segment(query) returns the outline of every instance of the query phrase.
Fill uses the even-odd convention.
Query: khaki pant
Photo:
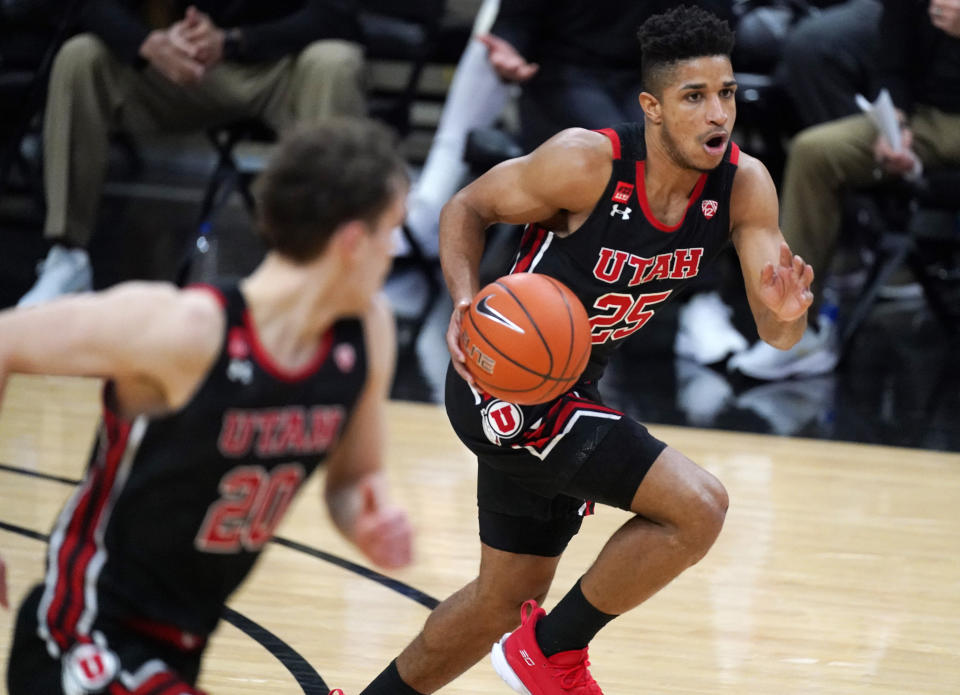
[[[121,130],[134,134],[193,131],[243,118],[260,117],[277,130],[299,121],[318,121],[334,115],[364,115],[363,47],[347,41],[327,40],[312,43],[298,55],[260,64],[219,63],[198,85],[178,86],[150,67],[141,71],[117,59],[97,37],[85,33],[67,41],[58,53],[52,69],[44,121],[44,159],[47,206],[45,236],[86,247],[94,228],[107,163],[110,132]]]
[[[841,229],[841,196],[845,188],[864,188],[880,182],[872,149],[878,132],[865,115],[856,115],[803,130],[793,141],[787,161],[781,195],[781,226],[783,234],[792,251],[801,256],[813,267],[816,277],[814,290],[817,295],[829,267]],[[960,165],[960,114],[947,113],[930,107],[920,106],[909,122],[914,134],[914,150],[923,163],[925,170]]]

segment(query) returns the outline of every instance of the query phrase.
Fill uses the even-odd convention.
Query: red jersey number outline
[[[304,467],[297,462],[278,466],[271,473],[261,466],[239,466],[227,472],[222,478],[218,487],[221,497],[210,506],[194,542],[195,547],[200,551],[224,554],[238,553],[242,550],[257,552],[269,541],[292,500],[305,476]]]
[[[654,315],[655,310],[646,308],[650,305],[658,304],[666,300],[671,295],[672,289],[663,292],[643,294],[635,298],[630,294],[611,292],[598,297],[593,304],[594,309],[607,310],[608,313],[592,316],[589,320],[591,327],[592,344],[602,344],[611,339],[618,340],[625,338],[641,328]],[[617,328],[621,322],[624,326]]]

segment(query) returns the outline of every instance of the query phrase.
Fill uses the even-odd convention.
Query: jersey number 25
[[[629,294],[611,292],[598,297],[592,307],[608,313],[591,316],[589,320],[592,329],[591,336],[593,344],[602,344],[611,339],[618,340],[625,338],[641,328],[654,315],[654,310],[646,307],[662,302],[668,298],[673,291],[669,290],[664,292],[644,294],[635,298]]]

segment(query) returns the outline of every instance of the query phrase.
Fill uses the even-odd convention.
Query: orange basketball
[[[513,403],[527,405],[549,401],[567,391],[580,377],[588,362],[591,350],[591,332],[586,311],[576,295],[562,283],[551,277],[534,273],[518,273],[502,277],[483,288],[462,316],[460,345],[467,357],[467,368],[479,387],[494,397]]]

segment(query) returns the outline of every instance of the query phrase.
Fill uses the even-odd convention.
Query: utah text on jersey
[[[335,443],[345,417],[344,407],[338,406],[314,406],[308,410],[301,406],[253,410],[231,409],[225,412],[218,441],[218,449],[223,456],[230,458],[243,457],[252,452],[261,457],[271,457],[287,455],[310,455],[323,454]]]

